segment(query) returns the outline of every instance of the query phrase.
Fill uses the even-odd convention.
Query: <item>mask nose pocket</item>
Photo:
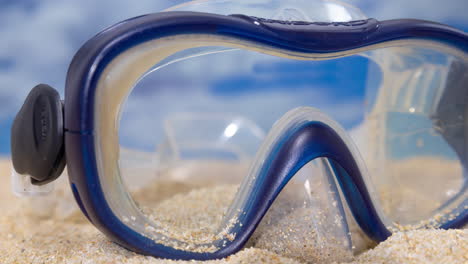
[[[333,171],[327,158],[319,158],[308,163],[301,169],[297,173],[285,187],[274,202],[250,240],[253,246],[265,249],[306,262],[319,263],[328,263],[336,261],[348,261],[352,255],[352,247],[348,224],[344,209]]]

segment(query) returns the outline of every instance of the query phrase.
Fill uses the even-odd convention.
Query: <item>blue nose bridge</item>
[[[287,134],[274,146],[273,150],[267,158],[255,183],[254,189],[251,193],[251,197],[247,198],[248,203],[245,209],[246,215],[239,222],[244,222],[238,233],[247,232],[249,236],[283,188],[305,164],[317,158],[324,157],[329,159],[338,182],[352,212],[357,222],[369,237],[377,241],[384,241],[390,234],[378,215],[373,204],[360,170],[352,153],[343,140],[331,127],[317,121],[307,123]]]

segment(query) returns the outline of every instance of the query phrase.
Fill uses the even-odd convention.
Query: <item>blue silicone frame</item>
[[[114,215],[105,198],[99,181],[96,159],[94,129],[94,115],[96,87],[101,74],[107,65],[118,55],[132,47],[154,39],[181,34],[208,34],[228,36],[290,51],[321,53],[333,53],[373,45],[387,41],[407,39],[419,39],[440,42],[460,50],[464,53],[468,53],[468,37],[466,33],[441,24],[418,20],[392,20],[380,22],[374,19],[341,23],[319,23],[274,21],[241,15],[228,16],[190,12],[168,12],[146,15],[130,19],[117,24],[101,32],[86,43],[76,54],[68,70],[65,95],[65,137],[68,171],[73,193],[82,211],[92,223],[115,242],[135,252],[164,258],[205,260],[225,257],[241,249],[253,232],[274,199],[296,171],[309,161],[318,157],[328,157],[337,176],[339,184],[358,223],[368,236],[377,241],[384,241],[390,234],[379,218],[372,203],[360,172],[341,138],[330,128],[324,124],[315,122],[309,123],[285,136],[270,157],[270,169],[262,172],[262,184],[258,186],[258,197],[248,204],[252,209],[245,219],[249,224],[237,228],[237,238],[215,253],[198,253],[182,251],[156,243],[131,229]],[[462,214],[442,227],[446,228],[458,227],[468,222],[468,215],[466,211]]]

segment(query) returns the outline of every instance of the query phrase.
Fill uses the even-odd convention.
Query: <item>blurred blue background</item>
[[[173,5],[185,2],[180,0],[136,1],[93,1],[89,0],[73,1],[45,0],[41,1],[25,0],[0,0],[0,155],[10,155],[10,127],[16,113],[31,88],[39,83],[46,83],[59,90],[63,98],[64,86],[67,68],[74,54],[84,42],[103,29],[122,20],[138,15],[160,11]],[[365,82],[366,74],[364,66],[345,71],[343,67],[352,63],[359,65],[364,63],[360,58],[350,58],[337,63],[320,62],[312,66],[301,62],[290,63],[286,61],[272,65],[268,63],[253,65],[255,73],[281,77],[277,79],[260,79],[260,83],[256,83],[256,87],[287,87],[291,89],[302,87],[309,81],[308,72],[315,71],[314,81],[325,89],[341,89],[338,96],[331,96],[323,91],[306,94],[311,97],[318,97],[319,107],[325,110],[340,121],[347,120],[343,123],[347,127],[352,127],[360,117],[358,108],[362,106],[363,91],[361,88]],[[367,16],[382,20],[396,18],[414,18],[438,21],[458,28],[464,31],[468,31],[468,1],[464,0],[441,1],[413,0],[374,1],[370,0],[351,0],[345,1],[360,8]],[[124,126],[133,127],[121,136],[130,138],[145,137],[141,126],[155,120],[144,120],[155,116],[141,117],[143,107],[154,104],[155,96],[147,92],[142,88],[132,97],[133,103],[129,104],[129,113],[124,119]],[[229,95],[234,90],[239,94],[238,86],[248,90],[250,83],[245,73],[234,74],[230,72],[223,81],[213,80],[215,87],[212,92],[218,96]],[[180,82],[178,72],[168,70],[163,74],[151,80],[161,82]],[[329,71],[342,72],[344,81],[348,77],[354,81],[348,84],[334,78]],[[144,147],[144,141],[130,142],[129,146]],[[199,67],[198,76],[203,76],[210,69]],[[286,100],[283,93],[277,95],[278,100]],[[295,72],[293,78],[288,78],[288,72]],[[236,59],[232,55],[226,54],[226,59]],[[335,106],[336,101],[341,102],[339,107]],[[278,114],[282,113],[285,109],[278,109]],[[193,84],[192,79],[188,79],[187,83]],[[179,102],[181,106],[188,102]],[[187,108],[190,112],[194,108]]]

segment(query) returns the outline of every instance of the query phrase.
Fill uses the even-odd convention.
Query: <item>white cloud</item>
[[[384,1],[362,0],[349,0],[348,2],[361,7],[365,12],[368,17],[373,17],[382,20],[386,19],[409,18],[413,18],[430,20],[447,23],[456,21],[459,23],[468,24],[468,16],[465,14],[468,7],[468,2],[465,0],[448,0],[444,1],[436,0],[400,0]]]
[[[45,82],[60,90],[62,94],[68,65],[74,54],[82,43],[104,28],[121,20],[146,13],[156,12],[168,6],[169,1],[152,1],[148,0],[140,1],[135,5],[125,1],[93,1],[89,0],[79,1],[67,1],[45,0],[37,3],[35,7],[25,8],[19,3],[10,5],[4,8],[0,8],[0,60],[6,60],[12,62],[10,67],[0,68],[0,101],[2,105],[2,111],[0,111],[0,119],[14,115],[31,88],[38,83]]]

